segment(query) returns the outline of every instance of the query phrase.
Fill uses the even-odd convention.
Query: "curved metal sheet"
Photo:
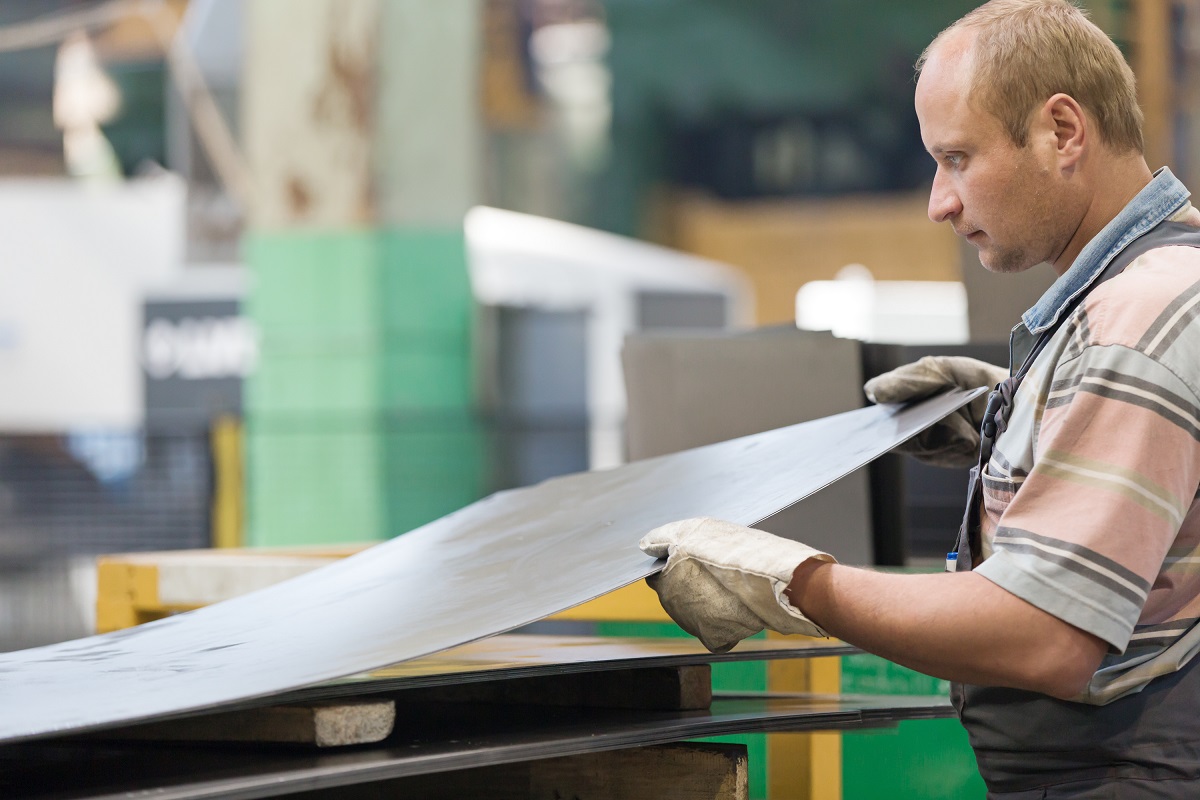
[[[953,392],[909,408],[873,407],[602,471],[556,478],[532,487],[498,493],[404,535],[339,562],[260,591],[135,628],[0,656],[0,742],[11,742],[145,721],[275,694],[429,654],[525,625],[648,576],[662,565],[636,548],[641,534],[668,521],[705,514],[751,525],[850,473],[967,402],[975,393]]]

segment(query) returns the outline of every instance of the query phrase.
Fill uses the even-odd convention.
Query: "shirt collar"
[[[1054,325],[1063,312],[1079,294],[1087,290],[1113,258],[1131,242],[1167,219],[1187,202],[1190,193],[1168,168],[1164,167],[1156,172],[1152,181],[1085,246],[1068,270],[1056,280],[1036,304],[1022,315],[1022,322],[1030,333],[1037,335]]]

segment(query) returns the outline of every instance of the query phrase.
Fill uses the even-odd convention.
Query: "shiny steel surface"
[[[85,745],[44,742],[0,747],[0,795],[9,800],[106,800],[148,798],[159,800],[244,800],[452,770],[745,732],[833,730],[889,725],[901,720],[953,717],[953,709],[946,697],[872,696],[825,698],[818,696],[779,696],[771,697],[718,697],[710,709],[699,711],[633,711],[464,704],[398,706],[397,732],[382,746],[331,753],[293,752],[276,749],[105,745],[91,741]]]
[[[636,547],[641,534],[668,521],[705,514],[752,525],[858,468],[967,402],[973,394],[957,391],[909,408],[873,407],[602,471],[560,477],[532,487],[498,493],[420,528],[341,561],[274,586],[215,605],[126,630],[0,656],[0,742],[11,742],[151,720],[276,694],[433,653],[519,627],[646,577],[662,567]]]

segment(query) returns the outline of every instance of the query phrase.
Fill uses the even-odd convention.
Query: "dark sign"
[[[255,367],[258,352],[257,337],[252,321],[241,315],[239,300],[219,300],[148,301],[145,305],[144,324],[140,345],[140,359],[145,385],[146,422],[148,427],[207,425],[214,417],[227,414],[241,415],[243,380]]]

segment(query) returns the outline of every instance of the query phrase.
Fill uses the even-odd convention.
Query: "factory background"
[[[1050,270],[997,281],[924,209],[933,166],[918,137],[912,65],[923,46],[975,2],[652,0],[8,0],[0,5],[0,650],[11,650],[85,635],[106,624],[95,564],[100,554],[206,548],[339,546],[390,539],[500,490],[861,407],[863,379],[928,352],[962,352],[1002,361],[1009,327],[1051,281]],[[859,563],[918,569],[935,564],[956,527],[964,480],[890,457],[777,518],[773,531],[807,540],[825,530]],[[1200,9],[1196,0],[1088,0],[1093,18],[1122,48],[1138,76],[1151,166],[1167,165],[1189,185],[1200,185]],[[957,723],[942,721],[841,737],[843,797],[873,797],[899,779],[924,798],[983,796]],[[942,684],[870,657],[842,659],[842,691],[933,694]],[[747,663],[719,674],[725,688],[765,689],[765,666]],[[670,634],[668,625],[593,623],[588,633]],[[763,775],[751,776],[752,796],[766,796]],[[750,737],[751,752],[767,753],[766,736]]]

